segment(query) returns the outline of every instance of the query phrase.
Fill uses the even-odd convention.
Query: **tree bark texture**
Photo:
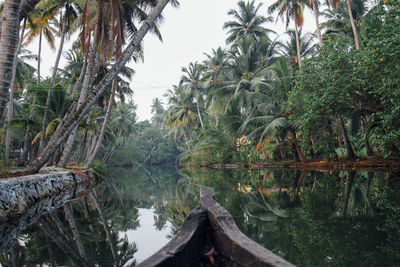
[[[301,62],[300,49],[299,37],[298,30],[298,26],[296,22],[296,20],[294,20],[295,28],[296,45],[297,55],[297,57],[299,69],[301,69],[301,64],[302,66]]]
[[[85,166],[85,168],[90,168],[90,167],[95,159],[103,140],[105,133],[109,120],[111,113],[114,100],[116,85],[116,81],[115,79],[112,83],[112,87],[110,96],[105,116],[103,124],[97,141],[94,149],[87,162]]]
[[[14,58],[13,65],[12,77],[10,85],[10,92],[9,103],[7,113],[7,123],[6,138],[5,159],[7,161],[9,161],[9,157],[11,140],[11,122],[13,115],[14,100],[14,96],[16,76],[16,72],[18,60],[18,55],[21,49],[24,34],[26,25],[26,20],[25,18],[19,39],[18,43],[18,47]]]
[[[86,98],[89,86],[95,63],[95,60],[99,43],[100,34],[102,18],[102,8],[100,4],[99,5],[97,13],[97,18],[95,31],[94,38],[92,45],[90,46],[88,62],[86,68],[84,76],[83,83],[77,105],[78,109],[82,104]],[[60,167],[65,167],[68,161],[74,142],[78,128],[78,124],[72,131],[67,141],[61,158],[57,166]]]
[[[360,48],[358,36],[356,27],[353,16],[351,8],[351,5],[350,0],[346,0],[347,5],[348,9],[349,17],[351,22],[353,34],[354,36],[355,46],[358,51]]]
[[[75,220],[71,202],[67,202],[64,206],[64,210],[65,216],[69,223],[71,230],[73,234],[75,243],[77,247],[79,253],[81,257],[87,261],[88,261],[87,255],[83,245],[83,243]]]
[[[317,35],[318,36],[319,44],[322,48],[323,44],[322,37],[319,24],[319,18],[318,11],[316,5],[316,0],[312,0],[312,7],[315,19]]]
[[[16,55],[17,45],[18,45],[19,21],[19,16],[21,8],[21,0],[4,0],[4,7],[2,13],[1,38],[0,41],[0,125],[2,125],[4,115],[4,111],[8,100],[9,91],[13,68],[14,59]]]

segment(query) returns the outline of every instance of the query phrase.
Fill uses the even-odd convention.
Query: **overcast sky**
[[[177,84],[182,74],[180,69],[191,62],[202,61],[206,58],[203,53],[210,53],[212,49],[220,46],[224,48],[226,35],[222,28],[224,22],[232,19],[226,14],[230,9],[236,8],[237,0],[180,0],[180,8],[174,8],[171,6],[167,6],[163,13],[165,19],[160,28],[163,38],[163,44],[155,37],[151,35],[147,35],[144,40],[144,63],[132,64],[128,65],[135,69],[136,73],[131,83],[131,86],[135,92],[133,98],[138,107],[137,113],[140,120],[150,119],[151,115],[150,106],[153,98],[162,96],[173,84]],[[52,53],[48,47],[44,46],[42,65],[42,76],[50,76],[50,69],[54,65],[55,57],[55,52]],[[304,31],[314,31],[315,26],[314,18],[309,11],[305,11],[305,18]],[[275,25],[275,21],[266,26],[281,34],[285,31],[285,27],[280,19]],[[260,14],[267,16],[267,7],[275,1],[269,0],[262,1],[263,5]],[[30,47],[34,53],[37,53],[37,44]]]

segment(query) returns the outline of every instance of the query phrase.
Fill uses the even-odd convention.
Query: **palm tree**
[[[201,83],[202,75],[204,68],[204,66],[196,62],[189,64],[188,68],[184,67],[181,69],[184,74],[181,78],[180,85],[182,86],[191,93],[190,98],[194,98],[196,102],[196,107],[198,116],[202,130],[204,130],[204,126],[200,108],[204,103],[204,96],[203,87]]]
[[[314,35],[310,33],[306,33],[305,35],[302,35],[302,30],[299,31],[297,36],[294,30],[290,30],[284,33],[290,37],[285,44],[280,44],[280,50],[282,54],[290,60],[293,65],[298,65],[297,48],[297,38],[299,38],[300,58],[304,58],[310,55],[314,51],[315,47],[314,39]]]
[[[61,12],[60,16],[60,20],[58,23],[60,30],[60,42],[51,79],[49,88],[45,107],[43,115],[42,124],[42,132],[40,140],[39,149],[39,153],[43,149],[44,143],[44,133],[47,126],[48,112],[49,112],[51,97],[54,85],[59,63],[60,62],[61,54],[63,50],[64,41],[67,33],[70,32],[72,25],[77,17],[77,13],[73,4],[68,1],[63,2],[56,2],[54,6],[49,8],[53,8],[56,12],[60,9],[65,9],[60,11]]]
[[[86,98],[91,79],[98,48],[99,46],[102,52],[99,55],[104,63],[114,50],[117,61],[121,54],[122,47],[125,42],[124,37],[125,29],[127,29],[129,34],[136,34],[137,30],[133,23],[136,18],[143,23],[148,17],[146,13],[140,7],[153,7],[155,2],[144,0],[138,2],[134,1],[127,1],[124,6],[121,1],[112,1],[108,2],[103,0],[98,1],[97,20],[95,26],[94,40],[90,46],[87,43],[90,38],[90,26],[86,24],[89,19],[87,14],[89,6],[87,1],[84,9],[82,19],[83,23],[81,35],[81,45],[85,51],[89,48],[87,63],[79,98],[77,105],[77,110],[82,104]],[[61,158],[57,165],[63,167],[66,165],[75,140],[77,128],[75,128],[68,138]],[[149,29],[160,36],[156,24],[159,18],[156,18],[153,25]],[[134,52],[141,53],[140,44],[138,44],[138,50]],[[111,12],[105,12],[107,5]]]
[[[43,34],[51,49],[55,49],[54,38],[55,29],[50,24],[50,20],[54,14],[54,8],[46,9],[52,4],[48,1],[46,1],[37,6],[27,17],[28,23],[27,27],[28,31],[25,35],[25,44],[30,44],[39,34],[39,41],[37,65],[37,84],[40,85],[41,81],[41,75],[40,75],[42,40]],[[24,156],[22,157],[25,159],[27,158],[28,148],[28,140],[30,133],[30,127],[28,126],[26,130],[23,152]],[[32,102],[32,107],[36,106],[36,95],[34,95]],[[34,116],[32,108],[30,114],[30,119]]]
[[[318,37],[319,45],[322,47],[323,44],[322,37],[320,29],[319,18],[319,14],[317,4],[318,3],[317,0],[309,0],[308,5],[312,10],[314,15],[316,27],[317,37]]]
[[[258,38],[262,36],[266,36],[270,32],[274,32],[262,26],[264,23],[273,21],[271,17],[267,17],[261,16],[257,14],[262,5],[260,2],[256,7],[254,2],[256,1],[246,2],[242,0],[238,2],[238,10],[231,9],[228,13],[228,15],[232,16],[236,19],[233,21],[229,21],[224,23],[223,28],[228,30],[229,35],[226,40],[226,43],[229,44],[236,42],[240,38],[244,36],[249,35],[256,40]]]
[[[121,75],[117,76],[113,81],[111,87],[111,94],[110,94],[106,112],[101,130],[93,151],[90,156],[86,165],[88,167],[90,167],[94,160],[100,147],[102,144],[103,140],[111,114],[114,102],[114,98],[117,91],[120,99],[124,104],[125,95],[130,95],[133,93],[130,87],[128,82],[124,81],[120,76],[124,76],[130,80],[132,79],[134,73],[133,69],[129,68],[126,65],[120,73]],[[96,75],[102,77],[101,72],[98,72]],[[103,68],[104,76],[106,73],[106,68]]]
[[[11,122],[13,114],[14,102],[14,96],[16,76],[17,74],[18,57],[21,50],[24,33],[26,25],[26,20],[25,18],[24,22],[20,38],[19,36],[19,41],[15,57],[14,56],[13,67],[12,76],[10,84],[10,98],[7,113],[7,124],[6,137],[5,158],[6,162],[10,161],[9,160],[9,153],[11,138]]]
[[[325,34],[330,34],[334,33],[336,34],[340,33],[355,39],[351,21],[348,17],[348,7],[342,2],[337,2],[334,10],[330,9],[326,9],[321,13],[327,20],[321,24],[321,28],[325,28]],[[361,19],[365,14],[368,9],[367,5],[365,0],[353,0],[351,3],[351,11],[354,22],[356,25],[356,31],[357,29],[357,25],[359,25]]]
[[[356,49],[359,50],[360,48],[359,40],[355,23],[353,16],[352,7],[351,9],[351,4],[350,0],[346,0],[348,12],[352,28]]]
[[[164,109],[162,100],[161,100],[157,97],[152,100],[151,111],[152,115],[153,113],[152,121],[155,126],[158,127],[162,128],[163,126],[163,124],[164,118],[163,118],[165,111]]]
[[[2,124],[4,114],[3,114],[6,104],[8,100],[9,89],[12,76],[14,58],[16,55],[18,40],[18,33],[19,21],[21,6],[21,0],[5,0],[3,9],[2,16],[8,19],[3,21],[1,27],[2,37],[0,40],[0,55],[2,59],[0,63],[0,124]]]
[[[122,54],[121,57],[97,86],[92,90],[90,95],[81,105],[76,112],[71,112],[71,115],[64,119],[61,124],[53,135],[44,149],[40,154],[33,162],[29,164],[25,171],[29,173],[35,173],[44,165],[57,148],[73,130],[110,85],[112,80],[114,79],[128,61],[139,46],[144,37],[161,13],[164,8],[168,4],[169,0],[161,0],[153,10],[136,34]]]
[[[278,11],[277,20],[279,16],[284,20],[286,20],[286,29],[291,19],[293,19],[295,27],[297,58],[299,68],[301,68],[300,45],[299,36],[298,32],[300,32],[298,28],[302,26],[304,20],[303,13],[305,2],[302,0],[278,0],[272,4],[268,9],[269,13],[274,13],[272,12]]]

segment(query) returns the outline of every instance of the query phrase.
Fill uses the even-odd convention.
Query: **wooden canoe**
[[[215,194],[213,188],[201,188],[200,193],[200,206],[196,207],[185,220],[180,230],[174,238],[161,249],[153,255],[138,265],[139,266],[228,266],[295,266],[250,239],[239,230],[232,217],[215,199]]]

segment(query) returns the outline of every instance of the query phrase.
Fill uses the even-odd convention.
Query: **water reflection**
[[[204,186],[214,187],[218,201],[231,213],[239,227],[249,237],[293,263],[300,266],[339,265],[397,265],[400,261],[400,216],[399,175],[395,173],[351,172],[337,171],[330,172],[274,170],[202,170],[157,168],[152,170],[138,169],[116,169],[111,171],[111,178],[104,181],[92,192],[74,201],[65,203],[59,208],[41,215],[37,222],[22,231],[13,248],[0,256],[0,263],[4,266],[15,266],[45,264],[52,266],[66,265],[132,266],[136,259],[140,261],[157,250],[175,234],[192,208],[198,205],[200,188]]]

